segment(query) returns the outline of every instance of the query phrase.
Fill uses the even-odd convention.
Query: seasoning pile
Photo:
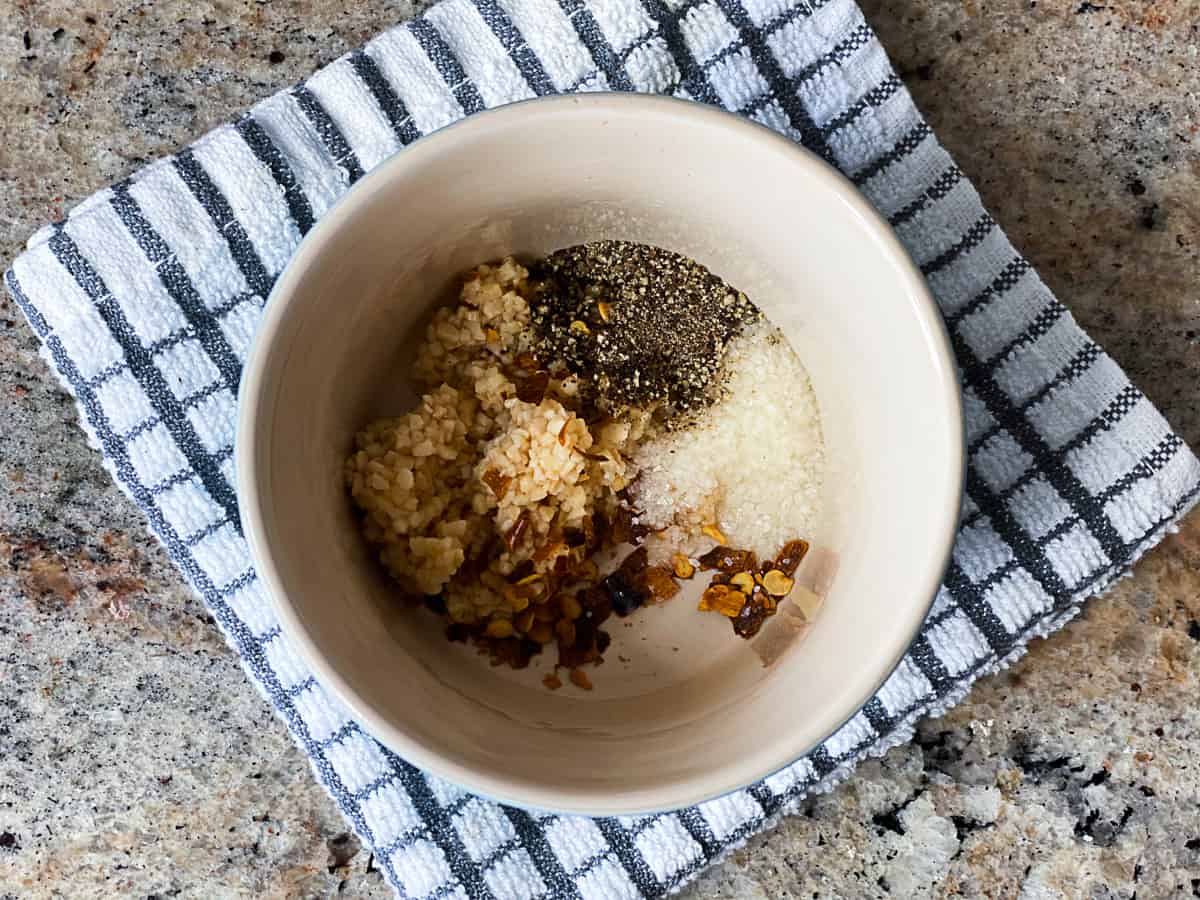
[[[540,284],[533,318],[545,357],[561,360],[591,385],[597,403],[604,408],[663,406],[669,422],[677,415],[712,402],[708,389],[731,339],[762,316],[743,294],[736,292],[702,266],[682,256],[647,245],[608,241],[576,246],[555,253],[532,269]]]
[[[728,616],[737,635],[752,637],[788,593],[807,545],[795,535],[809,532],[815,521],[823,458],[816,403],[796,355],[748,299],[692,260],[658,248],[622,242],[599,242],[561,250],[527,269],[510,259],[467,273],[457,305],[436,311],[412,371],[422,399],[408,415],[369,423],[345,464],[346,484],[362,516],[363,534],[413,606],[424,605],[446,618],[448,638],[471,642],[494,663],[521,668],[552,643],[557,649],[556,669],[543,679],[548,688],[561,688],[560,666],[578,688],[592,687],[583,665],[601,663],[611,639],[601,626],[610,618],[671,599],[697,571],[713,573],[698,608]]]

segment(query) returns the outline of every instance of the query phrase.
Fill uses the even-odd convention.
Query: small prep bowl
[[[409,762],[483,795],[525,806],[594,815],[627,814],[680,807],[739,788],[782,768],[831,734],[871,697],[899,661],[926,614],[947,562],[960,506],[963,438],[958,384],[942,323],[921,277],[889,229],[845,178],[779,134],[706,106],[657,97],[604,94],[541,99],[479,114],[418,141],[357,183],[307,236],[271,294],[242,383],[236,466],[244,529],[284,629],[319,678],[377,738]],[[822,416],[827,456],[822,520],[798,578],[824,596],[824,606],[804,640],[785,642],[766,655],[735,636],[722,616],[696,613],[692,594],[605,626],[615,639],[589,693],[570,686],[552,693],[539,684],[554,648],[524,673],[490,667],[468,648],[448,643],[431,613],[404,608],[360,537],[341,474],[355,432],[373,417],[403,413],[415,399],[403,381],[420,328],[432,305],[452,297],[457,276],[482,261],[513,254],[532,258],[568,245],[609,238],[656,244],[689,255],[748,294],[785,333],[810,373]]]

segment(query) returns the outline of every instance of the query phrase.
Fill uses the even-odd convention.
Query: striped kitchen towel
[[[1200,476],[1197,460],[1111,359],[1085,335],[1006,238],[919,114],[853,0],[446,0],[421,18],[397,27],[187,148],[84,202],[64,221],[40,231],[6,276],[9,289],[44,343],[46,357],[78,400],[84,426],[119,484],[133,497],[311,761],[314,769],[398,891],[407,897],[630,898],[664,896],[797,803],[845,778],[857,761],[909,738],[916,719],[945,710],[981,675],[1014,661],[1030,638],[1056,629],[1164,535],[1195,500]],[[962,372],[970,457],[962,524],[953,559],[928,621],[897,671],[863,710],[811,754],[760,783],[695,808],[647,817],[588,819],[498,806],[414,769],[364,733],[307,669],[277,624],[240,532],[231,455],[238,381],[266,296],[302,236],[356,179],[409,142],[466,114],[533,95],[604,89],[668,93],[736,111],[796,139],[847,174],[891,223],[924,273],[944,313]]]

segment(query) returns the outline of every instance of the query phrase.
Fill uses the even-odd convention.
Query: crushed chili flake
[[[520,514],[515,522],[504,537],[506,543],[510,550],[515,548],[519,543],[528,526],[529,520],[529,512],[526,508]]]
[[[808,544],[800,539],[786,543],[774,560],[766,560],[760,565],[754,552],[719,545],[701,556],[699,562],[702,569],[715,572],[698,605],[698,610],[717,612],[731,619],[734,632],[745,639],[754,637],[768,618],[776,613],[778,600],[788,595],[794,586],[793,576],[808,548]]]
[[[504,475],[494,469],[490,469],[481,476],[483,483],[489,487],[498,501],[503,498],[512,480],[510,476]]]
[[[549,373],[545,371],[536,371],[516,381],[516,398],[525,403],[537,404],[541,403],[546,394],[550,381]]]
[[[795,540],[787,542],[777,556],[772,567],[780,570],[789,577],[794,576],[799,565],[809,550],[809,544],[803,540]]]
[[[643,579],[649,599],[653,602],[660,603],[670,599],[679,592],[680,587],[672,571],[664,567],[655,566],[646,568],[643,574]]]
[[[740,550],[718,545],[699,557],[700,569],[705,570],[717,569],[724,574],[734,574],[745,571],[751,571],[757,567],[757,557],[753,550]]]

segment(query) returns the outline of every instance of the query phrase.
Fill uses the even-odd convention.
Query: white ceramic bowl
[[[244,527],[285,629],[319,677],[378,739],[414,764],[481,794],[521,805],[590,814],[632,813],[678,807],[736,789],[783,767],[824,739],[860,708],[897,664],[928,610],[948,557],[960,505],[963,447],[959,389],[942,322],[918,272],[883,221],[840,174],[781,136],[709,107],[643,95],[582,95],[533,101],[474,116],[413,144],[363,179],[309,234],[273,290],[241,388],[237,468]],[[775,646],[768,663],[719,616],[700,614],[688,596],[608,625],[615,640],[589,694],[570,687],[551,694],[539,682],[552,653],[524,673],[492,668],[463,646],[446,643],[437,619],[422,610],[403,609],[359,537],[340,470],[356,430],[375,416],[403,412],[414,399],[403,383],[416,326],[466,268],[509,253],[532,256],[603,237],[657,244],[693,257],[748,294],[785,333],[808,368],[821,409],[828,459],[823,518],[799,578],[825,595],[823,608],[806,639]]]

